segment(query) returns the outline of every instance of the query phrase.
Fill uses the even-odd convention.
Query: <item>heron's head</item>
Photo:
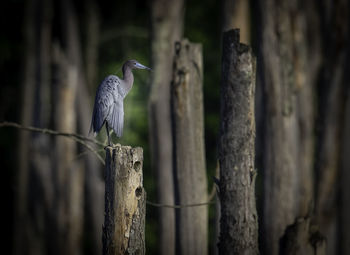
[[[134,60],[129,60],[123,65],[127,65],[129,68],[134,69],[144,69],[151,70],[151,68],[145,66],[139,63],[138,61]]]

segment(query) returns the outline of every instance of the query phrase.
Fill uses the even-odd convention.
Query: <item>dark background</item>
[[[250,1],[247,8],[238,8],[240,1],[191,0],[184,3],[183,36],[203,45],[204,75],[205,143],[208,184],[208,193],[212,188],[217,158],[217,136],[219,131],[221,55],[221,45],[222,31],[232,26],[240,28],[243,42],[251,45],[257,58],[256,120],[257,124],[256,165],[258,176],[256,192],[259,218],[261,252],[269,255],[268,235],[264,236],[269,220],[266,207],[275,207],[281,204],[266,204],[267,197],[274,196],[285,182],[271,176],[280,170],[278,164],[268,163],[273,157],[280,158],[279,152],[289,145],[290,138],[289,133],[297,132],[296,150],[298,162],[291,156],[296,174],[292,177],[285,173],[284,178],[292,178],[305,189],[299,193],[294,190],[281,191],[280,194],[289,194],[303,205],[295,205],[295,217],[314,216],[313,220],[327,240],[329,254],[348,254],[350,237],[347,215],[349,211],[349,116],[349,1],[290,1]],[[152,38],[153,28],[150,9],[158,1],[72,1],[69,9],[74,13],[76,27],[71,38],[68,31],[71,26],[64,2],[52,0],[48,4],[39,0],[10,0],[1,3],[0,16],[1,33],[0,38],[0,121],[11,121],[33,126],[63,131],[60,117],[61,90],[69,73],[69,65],[62,64],[60,57],[54,58],[57,46],[69,61],[72,56],[72,64],[80,61],[77,82],[84,85],[88,105],[83,105],[83,110],[72,109],[77,122],[71,131],[87,135],[88,127],[79,118],[82,114],[90,120],[94,93],[99,83],[109,74],[121,75],[121,66],[126,59],[136,59],[144,65],[152,67]],[[28,163],[29,169],[35,169],[35,163],[31,162],[35,155],[45,155],[43,160],[49,159],[54,179],[61,163],[59,148],[60,138],[40,138],[44,134],[31,134],[24,141],[16,128],[0,128],[0,139],[2,214],[3,254],[11,254],[16,246],[32,247],[14,240],[27,228],[18,219],[19,190],[23,189],[28,198],[24,207],[32,228],[46,229],[37,236],[42,237],[51,232],[46,220],[40,221],[40,210],[46,206],[44,194],[45,185],[37,184],[33,171],[25,188],[19,187],[20,165]],[[144,185],[150,201],[157,201],[156,173],[151,164],[151,154],[149,132],[148,103],[153,74],[136,70],[134,88],[125,100],[125,124],[124,136],[119,140],[114,136],[114,141],[125,145],[140,146],[144,148]],[[25,122],[27,83],[28,60],[45,56],[40,34],[47,19],[50,25],[50,41],[47,45],[50,58],[47,62],[34,62],[35,84],[32,88],[32,111]],[[282,142],[271,142],[278,133],[275,129],[284,124],[274,124],[274,109],[284,108],[288,98],[292,98],[293,104],[297,109],[296,126],[283,129]],[[158,254],[159,231],[158,208],[147,206],[146,238],[147,254]],[[94,254],[89,216],[84,216],[83,233],[80,248],[83,254]],[[211,205],[209,209],[209,253],[215,253],[215,206]],[[53,254],[57,243],[45,243],[44,253]],[[89,215],[89,195],[84,198],[82,215]],[[102,165],[95,161],[97,177],[102,178]],[[27,147],[26,162],[20,156],[21,148]],[[79,180],[84,187],[83,195],[88,191],[86,181]],[[104,130],[96,139],[105,142]],[[75,149],[77,155],[85,150],[78,145]],[[275,185],[279,188],[274,193],[267,190]],[[42,96],[45,90],[48,83],[48,97]],[[49,69],[49,78],[41,76]],[[74,144],[62,142],[68,149]],[[299,92],[305,87],[309,88],[305,94]],[[77,44],[80,56],[75,57]],[[30,23],[35,29],[29,31]],[[27,249],[27,254],[36,254]],[[78,161],[85,156],[77,156]],[[304,175],[306,167],[309,175]],[[87,53],[92,49],[94,55]]]

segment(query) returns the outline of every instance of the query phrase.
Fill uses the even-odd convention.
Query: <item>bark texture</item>
[[[178,197],[177,204],[183,204],[202,203],[207,201],[207,183],[205,157],[204,130],[203,101],[203,72],[202,49],[200,44],[190,43],[186,38],[175,44],[175,56],[173,70],[172,93],[173,129],[174,135],[174,167],[176,174],[176,189]],[[206,205],[200,207],[193,207],[181,208],[179,212],[178,225],[177,233],[179,242],[179,254],[207,254],[208,224],[208,209]]]
[[[157,177],[156,180],[158,197],[159,203],[166,204],[175,204],[173,169],[173,152],[171,122],[170,97],[170,85],[172,77],[172,66],[174,51],[174,45],[176,41],[181,39],[183,27],[183,15],[184,11],[183,0],[154,0],[151,2],[152,46],[152,66],[154,70],[153,74],[151,91],[149,102],[149,114],[150,140],[152,155],[152,164],[155,169]],[[164,254],[171,255],[175,254],[175,210],[170,208],[159,208],[159,253]]]
[[[118,144],[114,147],[106,147],[105,190],[105,217],[103,231],[103,255],[132,254],[145,254],[145,218],[146,196],[143,186],[143,175],[142,171],[143,159],[143,152],[142,148],[132,148],[129,146],[121,146]]]
[[[255,148],[254,144],[255,134],[254,102],[255,88],[255,58],[250,47],[239,42],[239,30],[231,30],[224,33],[223,42],[222,75],[221,90],[221,110],[219,151],[220,173],[220,182],[219,186],[220,194],[221,209],[219,254],[258,254],[258,221],[255,200],[255,176],[256,174],[254,166]]]

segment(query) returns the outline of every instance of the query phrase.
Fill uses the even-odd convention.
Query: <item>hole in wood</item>
[[[141,197],[142,193],[142,188],[140,185],[137,189],[136,187],[135,193],[136,197],[139,197],[137,198]]]
[[[134,164],[134,168],[136,172],[140,171],[141,167],[141,162],[140,161],[136,161]]]

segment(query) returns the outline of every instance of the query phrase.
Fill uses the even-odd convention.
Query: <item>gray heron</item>
[[[143,69],[152,70],[135,60],[128,60],[123,65],[122,69],[123,75],[123,80],[114,75],[107,76],[98,87],[96,94],[91,123],[90,132],[93,130],[95,137],[105,123],[107,133],[109,146],[111,146],[111,142],[109,134],[109,130],[111,127],[117,136],[117,137],[121,137],[123,133],[124,113],[123,100],[130,91],[133,85],[134,79],[132,71],[134,69]]]

